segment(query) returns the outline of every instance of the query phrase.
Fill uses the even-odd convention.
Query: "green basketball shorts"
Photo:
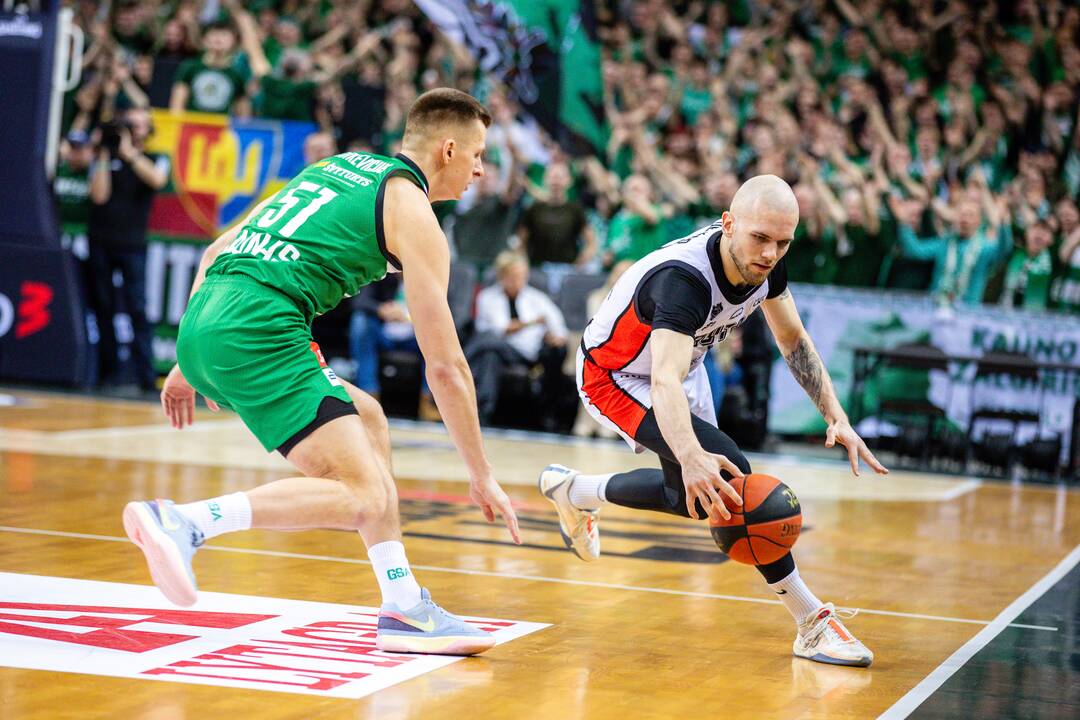
[[[325,361],[297,304],[285,295],[245,275],[210,275],[196,292],[182,318],[177,341],[177,359],[183,375],[199,393],[236,412],[268,452],[279,448],[284,455],[301,439],[328,420],[357,412],[346,390]]]

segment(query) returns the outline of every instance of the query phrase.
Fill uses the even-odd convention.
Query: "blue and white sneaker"
[[[127,503],[123,512],[123,522],[126,533],[133,543],[143,551],[154,583],[173,604],[186,607],[195,604],[197,597],[197,587],[191,561],[196,549],[204,543],[203,534],[183,515],[176,511],[172,501],[159,499],[154,501],[139,501]]]
[[[452,655],[474,655],[484,652],[495,645],[495,637],[491,634],[473,626],[446,611],[432,601],[428,589],[421,589],[421,601],[415,606],[407,610],[402,610],[392,603],[384,603],[380,609],[377,628],[376,646],[381,651]]]

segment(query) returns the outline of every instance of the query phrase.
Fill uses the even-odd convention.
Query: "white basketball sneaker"
[[[799,631],[793,645],[793,655],[818,662],[844,666],[867,667],[873,662],[873,653],[852,635],[842,623],[832,603],[828,603],[812,613],[799,625]],[[848,618],[854,616],[855,612],[851,612]]]
[[[590,562],[595,561],[600,556],[600,547],[597,512],[578,509],[570,501],[569,490],[578,472],[560,465],[551,464],[541,472],[538,483],[541,493],[552,502],[556,509],[559,521],[561,535],[566,546],[583,561]]]

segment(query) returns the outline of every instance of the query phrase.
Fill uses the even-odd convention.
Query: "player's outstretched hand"
[[[507,495],[493,477],[489,475],[479,480],[470,481],[470,497],[481,509],[488,522],[494,522],[497,514],[502,516],[515,544],[521,544],[518,523],[515,512]]]
[[[854,430],[846,419],[829,424],[826,434],[825,447],[832,448],[838,442],[847,449],[852,471],[855,476],[859,476],[859,462],[860,458],[877,473],[883,475],[889,472],[875,457],[862,439]]]
[[[186,380],[183,376],[178,365],[174,365],[164,382],[161,393],[160,398],[164,413],[174,428],[181,429],[186,425],[192,424],[194,417],[195,390]],[[220,407],[209,398],[205,398],[207,407],[216,413]]]

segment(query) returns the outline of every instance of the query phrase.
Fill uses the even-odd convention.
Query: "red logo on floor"
[[[0,665],[66,672],[75,672],[357,698],[452,663],[461,658],[387,653],[375,648],[377,608],[211,593],[202,593],[198,610],[169,609],[155,587],[0,573]],[[540,624],[488,619],[469,621],[505,641],[545,627]],[[36,597],[45,600],[78,597],[89,604],[64,604],[30,601]]]

